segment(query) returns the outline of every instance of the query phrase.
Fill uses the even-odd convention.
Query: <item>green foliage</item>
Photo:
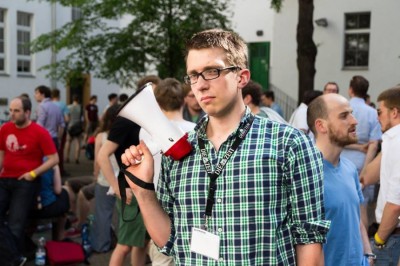
[[[160,77],[173,77],[181,79],[185,73],[184,54],[184,41],[196,32],[210,28],[229,28],[229,0],[201,0],[195,1],[187,0],[59,0],[48,0],[48,2],[55,2],[68,7],[74,6],[80,8],[82,15],[81,19],[73,21],[52,32],[40,36],[31,43],[32,52],[36,53],[48,49],[53,49],[57,52],[64,50],[68,51],[68,56],[51,65],[45,66],[41,68],[48,71],[50,76],[59,80],[65,78],[72,72],[86,72],[122,86],[133,87],[136,79],[144,75],[148,66],[155,65]],[[131,15],[133,20],[124,28],[109,26],[113,23],[106,23],[107,20],[112,21],[121,19],[125,15]]]
[[[279,13],[282,7],[282,4],[283,0],[271,0],[271,8],[272,8],[277,12]]]

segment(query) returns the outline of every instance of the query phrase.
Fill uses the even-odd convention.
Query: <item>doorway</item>
[[[81,105],[84,106],[89,103],[90,96],[91,92],[91,79],[90,74],[83,74],[79,75],[74,75],[68,80],[67,89],[66,93],[67,105],[72,103],[72,101],[73,95],[77,95],[79,96]]]
[[[256,43],[249,43],[249,60],[251,75],[251,79],[256,82],[260,83],[264,91],[269,89],[269,72],[270,50],[270,42],[260,42]]]

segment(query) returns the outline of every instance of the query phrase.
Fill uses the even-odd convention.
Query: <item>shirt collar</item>
[[[49,98],[44,98],[42,101],[42,103],[48,102],[52,100]]]
[[[395,126],[386,131],[383,135],[386,139],[387,138],[392,139],[393,138],[400,135],[400,124],[399,124]]]
[[[207,126],[209,119],[209,117],[207,113],[206,115],[202,117],[198,124],[196,125],[195,130],[196,131],[198,132],[198,136],[203,139],[207,139],[206,132]],[[236,129],[229,137],[230,139],[232,136],[236,136],[237,131],[245,125],[250,118],[252,114],[250,109],[247,105],[245,108],[245,112],[241,119],[241,120],[237,128]]]
[[[364,103],[365,105],[365,100],[363,98],[357,97],[352,97],[350,100],[350,102],[359,103]]]

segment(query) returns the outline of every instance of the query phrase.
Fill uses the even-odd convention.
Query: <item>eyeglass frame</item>
[[[183,77],[184,83],[188,85],[193,85],[197,83],[200,76],[205,80],[213,80],[219,78],[222,71],[226,70],[230,70],[234,71],[236,70],[240,70],[242,69],[238,66],[229,66],[231,67],[219,68],[212,68],[206,69],[199,73],[194,73]],[[203,73],[208,71],[212,71],[215,70],[217,71],[217,75],[215,77],[211,78],[206,78],[203,74]],[[196,80],[193,84],[190,79],[192,77],[196,77]]]

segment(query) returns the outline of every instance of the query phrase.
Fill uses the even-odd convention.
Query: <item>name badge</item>
[[[193,227],[192,230],[192,235],[190,249],[191,251],[202,255],[211,258],[215,260],[219,260],[220,237],[219,236],[198,228]]]

